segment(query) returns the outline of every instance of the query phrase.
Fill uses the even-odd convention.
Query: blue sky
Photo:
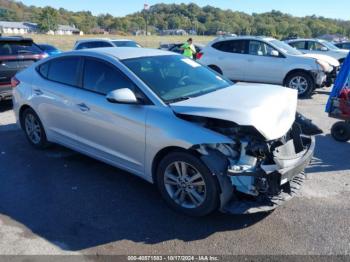
[[[302,16],[315,14],[321,16],[350,20],[350,0],[263,0],[218,0],[214,1],[196,0],[188,1],[184,0],[180,1],[162,0],[164,1],[154,0],[146,0],[148,4],[152,5],[158,3],[183,3],[193,2],[201,6],[208,5],[208,4],[225,9],[229,9],[241,11],[248,13],[258,13],[270,11],[273,9],[288,13],[297,16]],[[23,0],[21,1],[27,5],[44,6],[62,7],[72,11],[89,10],[94,14],[107,13],[117,16],[122,16],[142,9],[145,2],[145,0],[131,0],[127,1],[115,0],[103,0],[101,1],[95,0]]]

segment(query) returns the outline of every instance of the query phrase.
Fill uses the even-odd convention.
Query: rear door
[[[307,42],[305,41],[297,41],[289,43],[289,45],[295,48],[300,51],[305,53],[307,49]]]
[[[218,50],[217,54],[215,59],[217,64],[223,72],[225,76],[232,80],[245,80],[246,70],[250,70],[247,67],[247,61],[246,57],[247,51],[247,46],[248,40],[228,40],[226,41],[221,41],[213,44],[212,48]]]
[[[50,140],[58,141],[70,147],[72,146],[76,146],[76,134],[77,130],[76,125],[76,117],[74,114],[74,110],[73,98],[77,89],[79,88],[79,81],[81,69],[81,58],[76,56],[68,56],[51,60],[39,66],[37,70],[41,77],[38,77],[32,84],[32,104],[36,107],[35,109],[43,122]]]

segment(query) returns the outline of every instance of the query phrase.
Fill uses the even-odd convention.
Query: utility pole
[[[148,35],[148,14],[149,6],[145,1],[144,7],[145,15],[145,20],[146,24],[145,31],[147,37]]]

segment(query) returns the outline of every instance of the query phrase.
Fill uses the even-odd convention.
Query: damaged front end
[[[314,154],[315,142],[314,136],[304,134],[298,118],[292,127],[282,138],[267,142],[255,128],[238,126],[232,122],[201,117],[186,116],[182,115],[181,117],[189,121],[194,122],[212,130],[232,138],[232,144],[222,144],[198,145],[192,148],[199,154],[201,159],[218,179],[221,190],[221,211],[236,214],[245,214],[270,211],[295,196],[305,180],[305,175],[304,170],[309,164]]]

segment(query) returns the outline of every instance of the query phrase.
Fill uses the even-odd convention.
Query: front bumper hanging
[[[298,194],[305,180],[306,176],[304,171],[311,161],[313,157],[315,148],[315,140],[314,136],[309,138],[304,138],[308,141],[307,148],[302,156],[293,162],[293,165],[268,174],[259,172],[259,173],[253,175],[266,178],[270,183],[274,183],[275,185],[273,192],[260,193],[258,196],[247,196],[243,194],[232,194],[231,199],[222,206],[221,210],[224,212],[234,214],[249,214],[261,212],[265,212],[273,210]],[[251,177],[252,173],[246,175]]]

